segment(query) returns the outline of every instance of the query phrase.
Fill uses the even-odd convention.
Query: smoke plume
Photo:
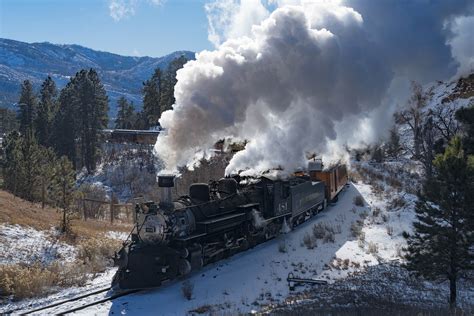
[[[287,172],[306,165],[305,154],[315,152],[329,158],[340,152],[343,145],[353,146],[378,140],[389,126],[394,107],[398,103],[408,80],[429,81],[448,78],[456,73],[459,63],[453,58],[449,41],[453,36],[449,26],[456,17],[473,11],[468,1],[380,1],[356,0],[344,2],[312,1],[272,1],[273,12],[264,13],[261,6],[251,19],[233,18],[225,11],[225,19],[209,18],[210,26],[217,46],[216,50],[200,52],[178,72],[175,93],[176,102],[172,110],[163,113],[160,123],[167,131],[166,135],[160,135],[155,148],[169,170],[175,170],[177,166],[188,164],[196,155],[212,147],[217,140],[226,137],[250,140],[245,149],[234,156],[225,173],[242,172],[256,173],[280,166]],[[239,32],[235,31],[235,25],[217,27],[211,24],[219,20],[243,23],[250,20],[251,26],[241,25]],[[246,4],[245,10],[236,10],[238,15],[249,10],[248,1],[241,1]],[[207,14],[213,14],[211,4]]]

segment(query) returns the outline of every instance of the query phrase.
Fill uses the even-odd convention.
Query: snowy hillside
[[[349,184],[341,194],[338,202],[328,206],[324,211],[292,231],[243,253],[209,266],[193,274],[187,279],[193,287],[191,300],[187,300],[182,294],[183,280],[177,280],[158,289],[130,295],[80,311],[80,315],[102,314],[179,315],[214,314],[223,315],[258,312],[275,312],[279,314],[290,314],[301,311],[332,309],[355,310],[393,304],[398,308],[410,308],[409,311],[430,310],[443,307],[448,290],[447,284],[436,284],[419,280],[400,267],[402,252],[405,242],[401,232],[410,230],[414,215],[413,205],[416,198],[398,187],[389,186],[389,176],[384,176],[378,167],[365,164],[358,171],[371,169],[372,173],[382,174],[377,181],[369,185],[364,175],[356,176],[358,182]],[[290,291],[286,278],[290,272],[299,277],[326,280],[328,285],[299,286]],[[473,284],[463,281],[459,287],[460,306],[470,310],[474,308],[470,299],[473,294]],[[33,306],[54,302],[59,296],[28,302]],[[101,282],[111,281],[112,274],[106,274],[100,278]],[[47,310],[51,313],[60,313],[65,306]],[[74,307],[72,302],[67,308]]]
[[[194,59],[194,53],[189,51],[178,51],[159,58],[122,56],[106,52],[97,51],[77,45],[57,45],[49,43],[27,43],[6,39],[0,39],[0,105],[9,107],[18,101],[18,95],[21,82],[27,79],[33,82],[34,86],[39,87],[46,76],[50,75],[60,88],[66,84],[71,76],[81,69],[93,68],[98,71],[110,99],[111,112],[115,114],[116,101],[120,96],[124,96],[136,104],[141,104],[141,92],[142,82],[150,77],[156,67],[165,68],[174,58],[184,55],[189,59]]]

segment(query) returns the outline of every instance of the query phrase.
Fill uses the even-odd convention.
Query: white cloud
[[[140,0],[109,0],[109,14],[115,21],[119,21],[125,18],[135,15],[137,5]],[[159,6],[163,4],[167,0],[147,0],[146,2],[150,4],[155,6]]]

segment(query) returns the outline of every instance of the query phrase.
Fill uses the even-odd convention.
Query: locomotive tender
[[[149,202],[137,204],[135,208],[135,227],[131,235],[131,241],[125,243],[115,259],[118,269],[112,285],[121,289],[130,289],[156,287],[165,282],[199,269],[203,266],[255,246],[277,236],[285,225],[295,227],[325,208],[327,201],[334,201],[347,182],[347,173],[345,165],[339,165],[323,172],[321,162],[311,162],[309,166],[309,176],[302,174],[284,180],[261,177],[252,183],[240,186],[234,178],[224,178],[207,184],[197,183],[190,186],[188,196],[183,196],[174,201],[171,200],[171,189],[174,185],[174,176],[159,176],[158,180],[162,195],[159,203]]]

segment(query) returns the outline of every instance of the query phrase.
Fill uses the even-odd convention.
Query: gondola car
[[[233,178],[224,178],[209,184],[197,183],[190,186],[188,195],[179,197],[176,201],[171,201],[171,190],[174,185],[174,176],[159,175],[158,182],[162,195],[159,203],[154,202],[138,203],[135,207],[135,227],[131,235],[131,240],[126,242],[115,258],[118,269],[113,281],[113,286],[122,289],[149,288],[159,286],[165,282],[199,269],[206,264],[220,260],[273,238],[279,234],[284,225],[295,227],[320,211],[325,207],[328,200],[334,200],[343,186],[345,168],[322,171],[322,165],[310,167],[310,175],[293,176],[287,179],[273,179],[266,177],[261,177],[249,184],[241,185]],[[347,183],[347,172],[345,178]]]

